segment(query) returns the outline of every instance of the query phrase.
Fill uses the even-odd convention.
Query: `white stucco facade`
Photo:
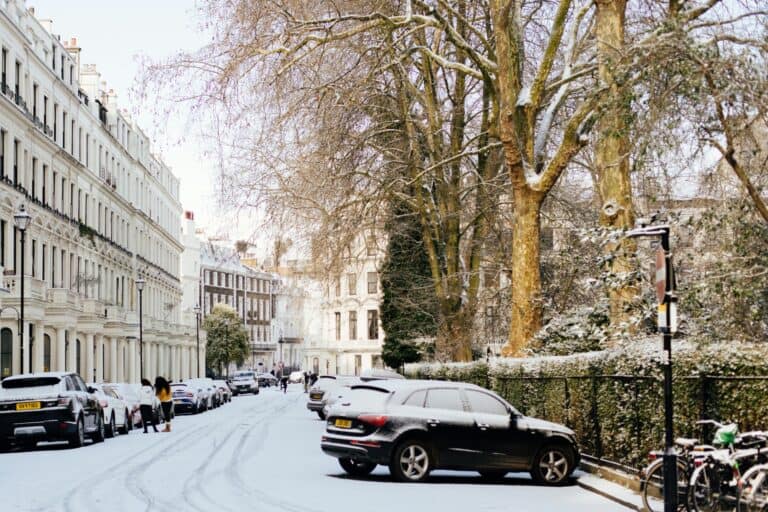
[[[5,293],[0,293],[0,375],[32,371],[53,370],[76,370],[88,381],[137,381],[142,374],[151,378],[161,374],[176,380],[194,375],[194,319],[181,309],[180,255],[183,249],[180,226],[179,181],[160,159],[151,153],[149,138],[119,109],[115,92],[106,90],[95,66],[80,63],[80,50],[74,38],[63,43],[52,31],[52,22],[36,19],[21,0],[0,2],[0,43],[2,50],[0,89],[0,258]],[[33,219],[26,232],[23,255],[20,232],[15,229],[13,216],[23,204]],[[16,315],[21,309],[21,262],[24,266],[24,329],[19,337]],[[139,294],[135,284],[140,277],[146,282],[142,294],[142,328],[139,333]]]

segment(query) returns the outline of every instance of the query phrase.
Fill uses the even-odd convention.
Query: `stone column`
[[[85,366],[86,366],[84,374],[85,374],[85,381],[90,384],[94,381],[94,370],[95,366],[94,355],[94,334],[90,333],[86,333],[85,338]]]
[[[66,329],[59,326],[56,330],[56,365],[55,367],[57,371],[66,371]]]
[[[136,346],[138,342],[133,338],[128,338],[127,342],[128,364],[128,381],[131,383],[135,383],[139,382],[139,376],[137,373],[137,350]]]
[[[95,339],[96,341],[96,373],[95,377],[97,382],[104,382],[104,376],[105,374],[104,369],[105,363],[104,338],[102,335],[97,335]]]
[[[29,322],[25,321],[22,327],[22,340],[21,342],[22,346],[23,358],[21,367],[22,373],[28,373],[31,371],[30,366],[30,351],[29,328]],[[28,242],[26,246],[29,246]]]
[[[9,219],[6,223],[5,230],[6,231],[5,236],[6,243],[5,244],[5,255],[6,269],[13,264],[14,240],[14,224],[13,219]],[[5,154],[7,158],[10,153],[6,151]],[[10,138],[7,135],[6,139]],[[7,168],[5,172],[8,172]],[[12,173],[12,166],[11,171]],[[12,160],[12,154],[11,157]]]
[[[33,323],[34,327],[33,359],[32,370],[34,372],[40,372],[45,371],[44,364],[44,351],[45,347],[44,340],[44,325],[41,321],[36,323]]]
[[[75,329],[68,330],[68,335],[69,351],[66,364],[67,366],[66,371],[76,371],[77,366],[76,357],[77,357],[76,350],[76,342],[77,334]]]
[[[106,338],[109,343],[110,354],[109,359],[109,377],[110,381],[115,382],[122,382],[122,380],[117,380],[119,379],[118,374],[118,338],[114,337],[110,338]]]

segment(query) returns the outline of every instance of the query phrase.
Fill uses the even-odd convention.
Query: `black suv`
[[[83,445],[87,435],[95,442],[104,441],[105,433],[103,413],[98,399],[78,374],[66,372],[46,372],[6,377],[0,384],[0,448],[6,448],[10,443],[14,442],[23,446],[32,447],[39,441],[68,441],[70,446],[78,447]]]
[[[579,461],[579,452],[573,431],[562,425],[524,416],[496,394],[472,384],[441,381],[379,381],[354,386],[329,412],[325,435],[321,439],[321,448],[327,454],[339,459],[340,465],[347,473],[357,476],[367,475],[378,465],[388,465],[393,478],[399,481],[416,482],[425,480],[433,469],[476,470],[487,479],[501,479],[510,471],[529,471],[536,482],[554,485],[565,483]]]

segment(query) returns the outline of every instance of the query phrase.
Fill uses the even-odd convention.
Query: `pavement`
[[[596,512],[628,510],[624,505],[596,491],[618,487],[591,475],[579,474],[571,485],[555,488],[535,485],[527,474],[510,474],[499,484],[483,482],[476,473],[435,471],[426,484],[392,483],[386,468],[378,467],[370,477],[356,479],[346,475],[334,459],[323,454],[318,446],[325,424],[305,408],[306,396],[297,384],[286,394],[266,388],[258,396],[238,396],[222,407],[196,416],[177,416],[171,433],[143,434],[140,430],[78,449],[48,442],[33,450],[0,453],[0,493],[3,511],[76,512],[90,510],[126,511],[235,512],[339,512],[360,510],[365,512],[420,511],[458,512],[543,511]]]

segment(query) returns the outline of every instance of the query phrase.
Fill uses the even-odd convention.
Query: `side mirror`
[[[88,386],[87,389],[88,393],[90,393],[92,394],[96,392],[96,389],[91,386]]]

